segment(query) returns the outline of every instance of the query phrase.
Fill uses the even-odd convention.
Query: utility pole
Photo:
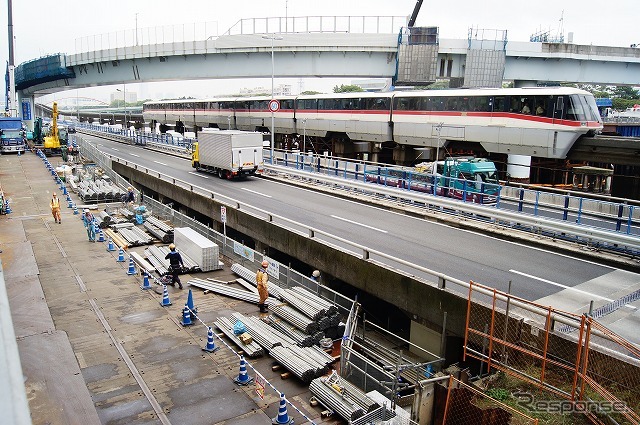
[[[7,73],[8,71],[8,84],[6,96],[6,106],[5,108],[9,116],[14,117],[18,116],[16,95],[15,88],[15,70],[14,47],[13,21],[12,16],[12,0],[8,0],[8,31],[9,53],[9,59]]]

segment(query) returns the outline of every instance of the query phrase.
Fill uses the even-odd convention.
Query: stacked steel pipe
[[[168,233],[157,227],[152,224],[148,220],[143,223],[144,228],[152,235],[163,243],[171,243],[173,240],[173,233]]]
[[[283,346],[294,345],[295,341],[283,333],[263,322],[259,319],[255,317],[245,316],[237,312],[232,314],[232,321],[241,321],[245,326],[248,332],[256,342],[269,351],[276,346]]]
[[[330,377],[317,378],[312,381],[309,388],[312,393],[325,405],[333,410],[346,420],[352,421],[380,407],[380,405],[369,397],[357,387],[344,379],[337,377],[334,372]]]
[[[284,319],[290,323],[297,328],[303,331],[308,334],[314,333],[318,331],[318,327],[317,323],[313,321],[299,312],[293,308],[289,306],[285,305],[274,305],[269,307],[274,314]]]
[[[231,340],[246,353],[248,357],[253,357],[262,356],[264,352],[263,348],[259,344],[254,341],[249,344],[244,344],[235,334],[233,329],[233,325],[232,321],[227,318],[223,317],[219,317],[214,323],[216,327],[217,327]]]
[[[172,226],[167,224],[155,217],[151,216],[146,218],[146,222],[148,222],[152,225],[161,230],[162,232],[173,235],[174,230]]]
[[[190,279],[187,284],[213,292],[217,294],[226,296],[254,304],[257,304],[259,300],[258,294],[224,284],[222,284],[201,279]],[[265,304],[273,305],[279,302],[272,298],[268,298]]]
[[[338,308],[333,304],[317,295],[305,288],[301,286],[296,286],[290,289],[293,291],[301,295],[303,299],[307,300],[309,303],[313,303],[325,309],[328,315],[332,315],[338,312]]]
[[[307,347],[315,345],[319,343],[320,339],[324,338],[323,332],[317,332],[312,335],[307,334],[286,322],[271,315],[268,318],[270,325],[288,336],[292,339],[295,340],[297,345],[303,347]]]
[[[297,309],[305,315],[315,321],[319,320],[326,315],[326,310],[317,304],[307,299],[302,298],[302,295],[290,289],[282,289],[280,292],[284,301]]]
[[[254,285],[257,285],[256,278],[256,271],[252,271],[237,263],[234,263],[230,270],[237,274],[241,277]],[[282,299],[281,292],[282,289],[277,285],[275,283],[269,282],[268,287],[268,291],[271,296],[278,299]]]
[[[312,347],[298,347],[294,345],[285,347],[276,345],[268,354],[272,357],[304,382],[309,383],[315,378],[324,374],[328,369],[328,363],[320,361]]]
[[[143,231],[137,227],[133,226],[128,228],[124,227],[118,229],[118,233],[128,242],[129,246],[137,246],[144,245],[152,243],[153,239]]]

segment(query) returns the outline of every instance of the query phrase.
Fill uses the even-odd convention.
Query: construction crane
[[[410,28],[414,26],[416,20],[421,7],[423,2],[423,0],[417,0],[416,4],[408,22],[408,28]]]

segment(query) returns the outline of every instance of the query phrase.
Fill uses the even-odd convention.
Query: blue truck
[[[7,153],[25,153],[26,132],[23,128],[21,119],[17,117],[0,117],[0,153],[4,154]]]

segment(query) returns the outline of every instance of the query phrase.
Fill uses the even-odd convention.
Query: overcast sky
[[[137,22],[138,29],[177,24],[207,23],[207,31],[213,35],[223,33],[241,19],[248,18],[287,16],[409,16],[415,6],[416,0],[238,0],[232,1],[210,0],[13,0],[13,19],[16,48],[15,58],[16,64],[48,54],[60,52],[74,54],[80,38],[126,30],[133,32]],[[538,0],[525,2],[517,0],[464,0],[442,1],[425,0],[415,26],[438,26],[441,38],[467,39],[468,28],[508,30],[509,41],[528,41],[530,35],[541,30],[559,31],[561,24],[565,35],[573,31],[573,43],[628,47],[632,43],[640,44],[638,21],[640,14],[640,0],[618,0],[612,3],[590,0]],[[200,82],[197,90],[194,83],[176,83],[148,84],[143,87],[134,87],[140,97],[194,95],[206,87],[206,95],[227,94],[245,87],[270,86],[270,81],[254,80],[231,80],[227,81]],[[3,0],[0,10],[0,18],[4,29],[0,34],[0,58],[6,63],[8,56],[7,29],[7,0]],[[335,83],[350,83],[345,81],[325,80],[305,80],[304,89],[309,90],[329,91]],[[80,90],[80,96],[107,98],[113,87]],[[291,84],[296,92],[298,80],[276,81]]]

